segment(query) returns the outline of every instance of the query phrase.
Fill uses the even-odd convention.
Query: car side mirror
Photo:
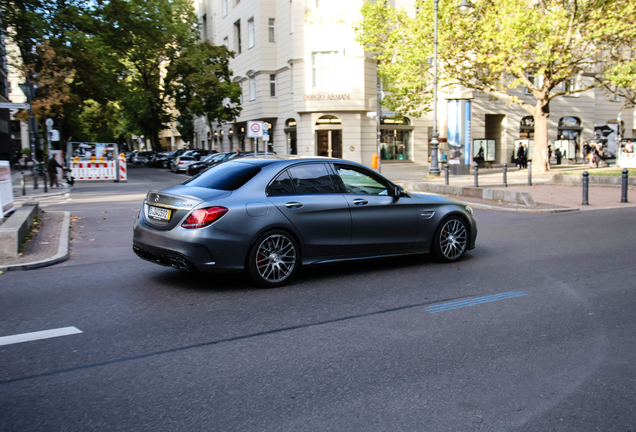
[[[398,198],[404,196],[404,191],[402,187],[398,185],[393,185],[391,188],[391,195]]]

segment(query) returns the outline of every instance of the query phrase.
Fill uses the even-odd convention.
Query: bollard
[[[628,202],[627,198],[628,182],[628,170],[623,168],[622,173],[622,188],[621,203],[626,203]]]
[[[48,191],[47,186],[48,188],[48,181],[47,174],[46,170],[43,169],[42,174],[44,186],[44,192],[47,193]]]
[[[476,161],[474,164],[474,187],[478,187],[478,164]]]
[[[532,162],[530,161],[529,160],[527,164],[528,174],[528,185],[531,186],[532,186]]]
[[[582,181],[583,187],[583,200],[582,205],[589,205],[588,195],[589,181],[588,177],[589,175],[587,171],[584,171],[583,174],[583,183]]]
[[[503,186],[506,187],[507,187],[507,163],[503,163]]]
[[[22,171],[20,174],[20,181],[22,192],[22,196],[25,196],[26,194],[26,190],[25,183],[24,174]]]
[[[450,168],[448,164],[446,164],[445,169],[445,185],[449,185],[449,180]]]

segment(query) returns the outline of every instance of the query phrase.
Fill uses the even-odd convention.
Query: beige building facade
[[[190,146],[221,151],[265,151],[265,141],[247,137],[247,121],[265,121],[269,127],[268,149],[278,154],[319,155],[338,157],[370,165],[374,154],[380,154],[382,163],[423,165],[423,173],[429,162],[429,136],[433,124],[432,113],[419,118],[392,118],[392,113],[383,107],[378,145],[376,61],[355,42],[352,24],[360,19],[361,0],[197,0],[196,5],[201,24],[201,37],[216,45],[224,44],[237,54],[230,64],[236,82],[242,86],[242,113],[235,122],[209,128],[203,118],[195,119],[195,142]],[[494,140],[493,164],[509,162],[517,140],[533,137],[532,123],[523,109],[500,101],[491,101],[488,95],[458,90],[451,94],[440,93],[438,104],[438,126],[442,144],[440,160],[446,161],[451,154],[446,141],[457,121],[456,106],[469,107],[469,114],[460,116],[467,127],[462,139],[472,142],[477,139]],[[576,135],[578,140],[594,138],[594,125],[616,122],[620,115],[623,125],[623,137],[634,136],[634,110],[622,110],[624,105],[599,91],[588,91],[577,97],[559,97],[551,103],[550,141]],[[414,9],[414,1],[398,1],[398,6]],[[531,103],[533,98],[520,89],[517,95]],[[589,78],[579,76],[579,84]]]

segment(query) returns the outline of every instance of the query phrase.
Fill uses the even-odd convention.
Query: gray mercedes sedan
[[[236,159],[216,166],[173,187],[148,193],[134,225],[133,250],[141,259],[187,271],[204,271],[247,272],[256,284],[266,287],[278,287],[292,279],[299,267],[338,261],[432,252],[442,262],[455,262],[476,245],[477,228],[472,209],[462,202],[433,194],[407,192],[371,169],[354,162],[330,158],[299,158],[269,157]]]

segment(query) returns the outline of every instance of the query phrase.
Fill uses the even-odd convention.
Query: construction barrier
[[[121,152],[119,162],[119,181],[127,181],[127,170],[125,154]]]
[[[77,180],[117,180],[118,176],[117,175],[116,161],[102,161],[104,160],[97,161],[93,160],[89,161],[76,161],[73,162],[71,167],[72,171],[72,176]]]

